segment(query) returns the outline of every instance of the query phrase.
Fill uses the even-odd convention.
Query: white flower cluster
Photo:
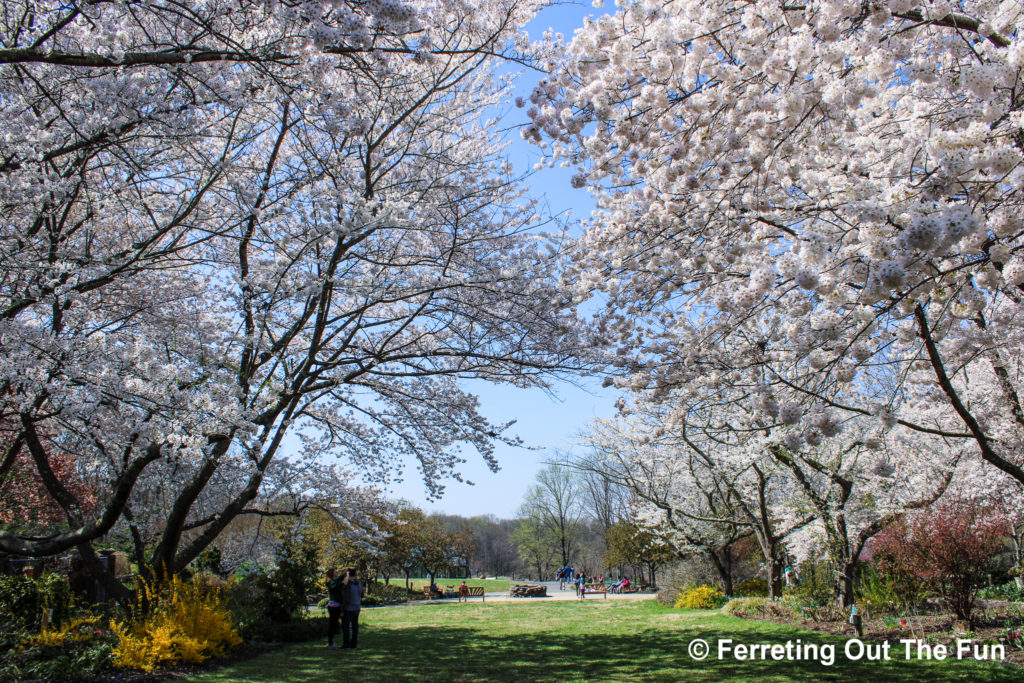
[[[596,18],[578,32],[561,67],[531,94],[529,141],[550,146],[550,159],[572,159],[574,187],[589,186],[599,204],[574,255],[578,302],[596,288],[608,294],[606,313],[597,316],[619,348],[619,365],[629,373],[622,387],[673,387],[673,400],[744,406],[751,414],[736,423],[773,419],[787,428],[792,450],[850,438],[838,405],[863,418],[879,403],[889,407],[877,417],[883,429],[894,429],[898,419],[926,431],[933,422],[963,440],[968,432],[950,394],[976,397],[994,445],[1021,441],[1023,429],[1013,421],[1020,381],[995,387],[985,399],[975,376],[1019,377],[1023,362],[1024,208],[1021,138],[1024,106],[1016,95],[1024,86],[1024,15],[1018,2],[978,0],[922,4],[903,0],[862,4],[833,0],[789,6],[733,0],[687,0],[659,5],[623,0],[616,15]],[[990,455],[1017,463],[1020,457],[1001,445]]]

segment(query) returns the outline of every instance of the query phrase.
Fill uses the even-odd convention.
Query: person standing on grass
[[[346,569],[343,590],[343,606],[341,622],[342,637],[343,641],[342,649],[356,649],[359,629],[358,619],[361,606],[361,600],[365,590],[362,583],[358,580],[355,568]]]
[[[336,649],[333,640],[341,617],[342,605],[344,598],[343,594],[344,580],[338,577],[336,568],[329,568],[326,573],[327,580],[326,585],[328,593],[328,598],[327,609],[329,618],[328,625],[328,642],[327,647],[331,649]]]

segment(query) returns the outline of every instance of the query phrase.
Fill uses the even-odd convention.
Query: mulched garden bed
[[[1024,668],[1024,649],[1002,640],[1009,628],[1018,633],[1024,630],[1021,608],[1013,603],[990,601],[980,601],[969,630],[949,613],[928,613],[905,617],[906,627],[887,625],[883,618],[870,618],[863,621],[863,641],[891,642],[900,654],[905,646],[898,641],[906,639],[922,640],[929,644],[944,644],[952,654],[956,652],[956,640],[966,638],[980,644],[986,642],[1005,644],[1005,662]],[[817,632],[836,636],[856,637],[855,629],[845,617],[840,620],[836,614],[815,616],[812,609],[803,617],[795,620],[779,618],[765,619],[776,623],[796,625]],[[821,612],[834,612],[834,610],[821,610]]]

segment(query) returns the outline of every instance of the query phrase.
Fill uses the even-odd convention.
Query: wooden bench
[[[580,599],[584,599],[586,593],[604,594],[605,599],[607,599],[608,588],[606,584],[602,583],[598,583],[594,584],[584,584],[583,590],[580,593]]]
[[[467,587],[467,592],[464,594],[460,594],[459,597],[461,603],[462,597],[466,597],[467,603],[470,597],[481,597],[482,601],[485,601],[485,595],[483,587]]]

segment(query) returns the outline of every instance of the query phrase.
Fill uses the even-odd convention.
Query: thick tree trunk
[[[731,544],[720,551],[710,550],[706,552],[713,564],[718,574],[723,587],[723,592],[727,595],[733,595],[733,581]]]
[[[782,597],[783,591],[783,563],[780,558],[773,556],[768,558],[769,570],[769,598],[774,599],[778,599]]]
[[[83,543],[77,547],[79,556],[87,573],[100,583],[108,594],[123,605],[130,606],[134,593],[116,578],[113,573],[106,570],[96,556],[89,544]]]
[[[843,607],[848,607],[854,604],[855,600],[854,589],[854,572],[856,565],[856,561],[847,562],[842,565],[842,575],[836,575],[836,587],[835,587],[837,603]]]

